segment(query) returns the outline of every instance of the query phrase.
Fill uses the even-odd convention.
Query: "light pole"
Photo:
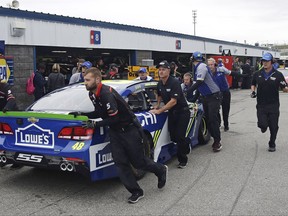
[[[197,14],[197,10],[192,10],[192,15],[194,27],[194,37],[196,34],[196,22]]]

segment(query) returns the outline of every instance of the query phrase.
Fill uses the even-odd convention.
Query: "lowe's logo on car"
[[[18,128],[15,132],[15,138],[16,140],[15,145],[32,147],[45,148],[49,148],[53,149],[54,147],[54,133],[47,129],[44,129],[35,124],[30,124],[30,125],[24,128]]]
[[[100,169],[113,165],[114,163],[111,151],[108,144],[110,143],[108,142],[104,142],[106,143],[99,144],[92,146],[89,148],[90,164],[90,171],[94,171]]]

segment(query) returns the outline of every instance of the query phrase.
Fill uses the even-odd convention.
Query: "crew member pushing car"
[[[8,84],[3,82],[0,82],[0,110],[4,112],[5,113],[7,111],[18,110],[18,108],[16,104],[15,98],[12,93]]]
[[[170,75],[170,64],[166,61],[161,61],[157,67],[159,70],[159,74],[160,80],[157,85],[157,95],[158,93],[157,101],[157,105],[150,112],[154,114],[159,114],[167,110],[168,110],[168,126],[171,140],[177,143],[177,155],[179,163],[177,168],[185,168],[187,164],[188,159],[187,155],[190,151],[190,143],[185,138],[187,128],[190,118],[190,113],[188,105],[184,95],[181,88],[179,81]],[[162,99],[165,105],[161,107],[160,106]]]
[[[136,203],[140,199],[144,197],[144,193],[138,184],[131,168],[131,164],[137,169],[145,170],[154,173],[158,178],[158,188],[164,188],[168,171],[168,166],[157,163],[144,155],[143,138],[144,133],[143,129],[137,119],[137,118],[123,98],[111,87],[102,84],[101,80],[102,78],[101,73],[98,69],[93,67],[87,70],[84,75],[84,79],[86,88],[89,92],[89,96],[95,108],[95,112],[91,113],[87,113],[87,117],[100,118],[104,119],[101,121],[88,121],[84,127],[94,128],[96,127],[109,126],[109,130],[110,142],[112,154],[115,164],[118,169],[120,178],[127,190],[132,194],[127,201],[130,203]]]

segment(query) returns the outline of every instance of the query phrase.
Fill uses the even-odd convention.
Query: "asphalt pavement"
[[[139,183],[145,192],[145,197],[136,204],[128,204],[126,199],[130,196],[118,179],[114,179],[92,183],[80,176],[54,171],[47,171],[26,167],[19,169],[13,169],[6,167],[0,168],[0,215],[288,215],[288,145],[287,141],[288,133],[286,127],[288,120],[288,94],[280,93],[281,102],[279,128],[278,136],[276,142],[276,152],[268,152],[269,130],[263,135],[257,127],[256,110],[256,100],[249,97],[250,90],[231,90],[232,98],[230,116],[230,129],[227,133],[221,128],[223,150],[217,153],[212,152],[212,139],[207,145],[195,147],[189,156],[188,166],[184,169],[177,169],[177,160],[173,159],[167,163],[169,170],[167,185],[163,190],[157,190],[157,178],[152,174],[147,174]]]

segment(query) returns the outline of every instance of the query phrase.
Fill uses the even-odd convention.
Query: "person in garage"
[[[156,66],[159,70],[159,74],[160,80],[157,85],[157,104],[150,112],[157,115],[162,113],[168,110],[168,126],[171,139],[173,141],[177,144],[177,155],[179,163],[177,168],[185,168],[188,162],[188,158],[187,156],[190,152],[190,142],[185,138],[186,134],[186,130],[190,119],[190,111],[179,81],[170,75],[170,64],[166,61],[162,61]],[[160,106],[162,99],[165,105],[161,107]]]

